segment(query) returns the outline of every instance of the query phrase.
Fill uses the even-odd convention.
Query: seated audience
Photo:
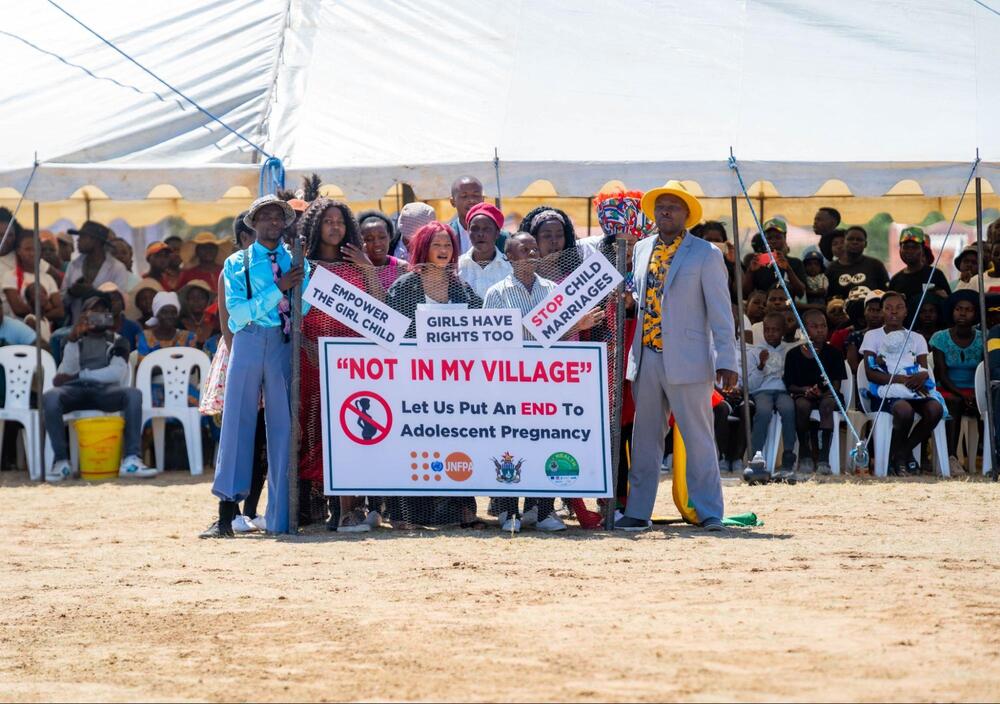
[[[828,386],[808,345],[803,344],[788,350],[785,358],[784,383],[795,404],[796,426],[799,442],[799,470],[812,473],[814,449],[817,456],[816,470],[821,474],[827,475],[832,473],[829,461],[832,439],[833,414],[838,408],[833,394],[839,394],[840,383],[846,378],[843,356],[825,342],[829,332],[824,312],[810,308],[802,314],[806,330],[833,387]],[[810,415],[815,410],[819,410],[819,445],[816,449],[812,447],[810,428]]]
[[[183,329],[195,333],[195,346],[203,350],[207,348],[209,340],[219,333],[218,320],[216,316],[208,312],[208,308],[215,296],[213,287],[200,278],[191,280],[181,288],[178,294],[181,314],[179,324]]]
[[[162,287],[164,291],[172,292],[177,290],[177,284],[180,277],[179,273],[175,276],[169,269],[170,263],[174,255],[170,247],[164,242],[153,242],[147,246],[145,254],[149,268],[142,278],[156,280]]]
[[[788,255],[786,239],[787,225],[783,220],[771,219],[764,223],[764,236],[773,254],[775,261],[792,296],[796,298],[804,296],[806,292],[805,283],[806,274],[801,260]],[[745,292],[755,289],[770,290],[777,282],[773,264],[765,254],[766,250],[761,242],[753,248],[760,254],[749,261],[749,266],[744,272],[743,288]]]
[[[140,281],[140,277],[133,272],[133,248],[128,242],[120,238],[116,237],[108,242],[108,250],[117,260],[121,262],[128,272],[128,281],[126,287],[122,290],[130,290]]]
[[[69,234],[77,236],[77,248],[81,254],[69,262],[61,289],[62,299],[68,310],[72,326],[77,322],[83,301],[97,294],[97,287],[106,282],[112,282],[121,290],[128,290],[129,282],[129,271],[125,269],[124,265],[109,253],[105,248],[112,231],[104,225],[93,221],[87,221],[78,229],[69,229]]]
[[[125,313],[127,307],[124,295],[113,282],[107,282],[98,287],[98,291],[107,297],[113,318],[112,331],[122,336],[128,344],[130,352],[137,349],[139,336],[142,332],[142,327],[135,321],[128,318]]]
[[[59,327],[66,316],[58,287],[54,279],[47,273],[41,273],[37,287],[34,278],[35,255],[33,233],[25,230],[21,234],[15,248],[15,268],[4,275],[1,283],[8,306],[13,314],[38,330],[44,340],[49,339],[53,325]],[[35,325],[35,293],[40,296],[42,318],[39,325]]]
[[[996,263],[1000,261],[1000,240],[989,243],[988,247],[984,244],[984,255],[988,252],[990,261],[987,265],[986,271],[984,276],[977,274],[971,276],[968,282],[961,285],[961,288],[967,288],[978,292],[981,278],[983,279],[983,284],[984,292],[989,293],[996,293],[1000,292],[1000,271],[997,271]],[[993,224],[1000,223],[1000,219]]]
[[[829,285],[829,296],[847,299],[851,290],[857,287],[865,287],[872,290],[888,288],[889,276],[882,261],[864,254],[868,238],[866,230],[859,226],[852,226],[846,230],[844,237],[843,254],[828,265],[827,274]]]
[[[825,271],[824,259],[819,252],[814,251],[806,254],[802,261],[805,272],[806,302],[810,304],[825,305],[829,286],[829,281]]]
[[[900,476],[919,474],[921,465],[912,455],[913,450],[929,440],[944,411],[942,405],[931,393],[934,387],[927,369],[928,346],[924,337],[914,333],[908,335],[904,327],[907,311],[905,299],[897,291],[889,291],[882,298],[883,327],[867,331],[861,347],[870,388],[858,390],[869,395],[873,408],[880,406],[892,414],[894,430],[890,454],[889,473]],[[914,415],[921,417],[915,426]]]
[[[767,291],[765,309],[767,313],[778,312],[791,321],[785,332],[785,337],[792,336],[792,339],[801,340],[801,334],[793,315],[791,315],[789,305],[783,289],[775,283],[775,287]],[[763,321],[753,324],[751,328],[753,344],[760,345],[764,343],[763,330]]]
[[[744,308],[746,317],[750,322],[751,326],[761,322],[766,314],[766,301],[768,296],[768,292],[757,290],[753,290],[748,297]]]
[[[53,233],[47,230],[42,230],[40,234],[42,268],[44,272],[51,276],[60,288],[65,275],[63,270],[64,264],[59,255],[58,239]]]
[[[137,349],[139,360],[156,350],[174,347],[197,347],[195,333],[191,331],[182,329],[178,327],[180,308],[180,301],[176,292],[160,292],[155,295],[152,305],[152,317],[146,321],[147,327],[139,337]]]
[[[177,282],[178,291],[193,281],[199,280],[214,288],[222,270],[222,265],[231,252],[231,242],[225,238],[216,238],[211,232],[203,231],[187,242],[183,243],[180,253],[184,265]]]
[[[747,356],[748,379],[747,388],[753,399],[755,408],[752,423],[750,456],[763,451],[772,414],[776,412],[781,416],[783,445],[784,449],[781,460],[781,471],[787,473],[794,472],[796,457],[794,451],[796,436],[795,403],[788,393],[783,379],[786,353],[789,347],[782,339],[785,331],[785,319],[783,314],[776,312],[766,314],[763,323],[764,344],[750,347]]]
[[[845,357],[853,373],[857,374],[858,367],[862,360],[861,345],[867,332],[882,327],[883,323],[882,306],[882,291],[872,291],[862,300],[854,300],[849,303],[855,313],[855,323],[845,342]]]
[[[139,283],[131,292],[134,311],[129,313],[129,317],[134,319],[140,324],[143,329],[147,328],[146,321],[153,317],[153,300],[156,294],[164,290],[161,284],[156,279],[144,278]]]
[[[95,410],[106,412],[121,412],[125,419],[123,457],[119,471],[121,477],[151,477],[157,475],[157,469],[147,467],[140,458],[140,436],[142,421],[142,393],[130,386],[127,342],[111,330],[112,318],[109,304],[103,296],[93,296],[82,302],[79,319],[69,334],[61,363],[53,380],[54,388],[44,393],[42,403],[45,424],[52,447],[54,460],[45,475],[46,481],[57,482],[71,475],[63,415],[74,411]]]
[[[928,294],[918,308],[919,297],[915,297],[907,301],[908,311],[916,311],[916,322],[913,328],[914,332],[923,336],[928,343],[933,335],[943,328],[942,302],[939,297]],[[908,318],[905,322],[906,328],[913,322],[912,318]]]
[[[959,276],[954,280],[950,284],[953,291],[969,288],[974,288],[970,284],[979,272],[978,261],[978,249],[976,245],[968,245],[954,258],[954,264],[955,268],[958,272]],[[984,256],[987,260],[985,263],[988,270],[990,266],[988,259],[990,252],[990,248],[988,244],[984,244]],[[978,282],[975,288],[978,291]]]
[[[963,415],[979,419],[975,395],[975,375],[978,364],[983,360],[983,336],[979,326],[979,302],[977,293],[969,290],[956,291],[949,299],[946,308],[950,327],[936,332],[931,338],[929,344],[934,354],[935,382],[945,401],[949,416],[947,421],[949,461],[952,476],[961,476],[966,473],[957,459],[958,436]]]

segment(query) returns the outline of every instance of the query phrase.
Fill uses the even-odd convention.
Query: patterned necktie
[[[278,306],[278,310],[283,332],[286,336],[290,334],[290,327],[291,323],[290,314],[290,306],[288,296],[284,294]],[[271,264],[272,273],[275,284],[280,280],[282,272],[280,266],[277,261],[277,252],[269,252],[268,254]]]

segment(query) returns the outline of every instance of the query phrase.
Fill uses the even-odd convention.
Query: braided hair
[[[305,246],[306,258],[315,260],[320,244],[323,214],[331,207],[339,209],[343,217],[345,225],[345,236],[341,244],[352,244],[360,249],[363,245],[360,235],[358,223],[348,204],[325,197],[319,197],[312,202],[298,221],[299,235],[305,239]]]
[[[519,231],[526,232],[536,237],[538,231],[545,220],[539,222],[536,227],[532,227],[532,222],[536,216],[544,211],[553,211],[561,216],[563,221],[564,243],[563,250],[573,249],[576,245],[576,235],[574,226],[569,216],[562,210],[546,205],[542,205],[533,209],[526,214],[521,221],[519,227]]]

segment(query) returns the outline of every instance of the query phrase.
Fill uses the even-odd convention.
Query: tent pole
[[[301,317],[302,286],[300,282],[292,289],[291,304],[291,380],[290,389],[291,441],[289,445],[289,458],[287,475],[289,520],[288,533],[294,535],[298,533],[299,497],[299,484],[298,480],[299,464],[300,420],[299,416],[300,404],[300,379]],[[296,231],[292,238],[292,266],[303,266],[303,252],[301,239]]]
[[[998,475],[996,437],[994,423],[995,411],[993,402],[988,346],[988,330],[984,283],[985,272],[984,261],[983,221],[981,179],[978,175],[975,179],[976,232],[978,266],[978,286],[980,317],[980,325],[983,335],[984,347],[983,354],[986,394],[986,417],[984,421],[984,435],[988,435],[991,441],[990,445],[993,450],[992,467],[991,475],[993,480],[997,482]]]
[[[591,232],[592,222],[593,204],[594,196],[588,196],[587,201],[587,236],[590,237],[592,233]]]
[[[36,371],[34,381],[37,408],[37,448],[26,448],[26,452],[30,455],[37,451],[39,476],[40,484],[45,484],[45,456],[44,416],[42,412],[42,396],[44,388],[44,374],[42,362],[41,314],[41,303],[38,291],[41,286],[40,271],[41,263],[39,202],[36,200],[33,205],[34,227],[34,303],[35,327]]]
[[[735,274],[738,312],[737,326],[739,341],[743,402],[742,413],[748,453],[752,448],[752,439],[749,401],[746,346],[744,331],[744,297],[742,277],[743,276],[738,215],[738,197],[731,196],[731,205],[733,238],[735,249]]]
[[[624,368],[625,288],[624,281],[615,289],[616,303],[614,359],[615,381],[612,388],[611,428],[612,445],[611,449],[612,471],[611,495],[605,507],[605,530],[614,530],[614,517],[617,501],[617,489],[620,466],[621,445],[623,441],[621,423],[624,387]],[[615,243],[615,258],[617,269],[624,278],[627,270],[627,244],[625,238],[616,238]]]

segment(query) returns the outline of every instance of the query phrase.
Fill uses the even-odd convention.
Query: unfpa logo
[[[422,451],[410,451],[410,458],[411,480],[415,482],[424,481],[424,482],[441,481],[442,473],[452,480],[458,482],[463,482],[469,479],[473,473],[473,463],[470,457],[462,452],[452,452],[442,461],[440,452]]]

